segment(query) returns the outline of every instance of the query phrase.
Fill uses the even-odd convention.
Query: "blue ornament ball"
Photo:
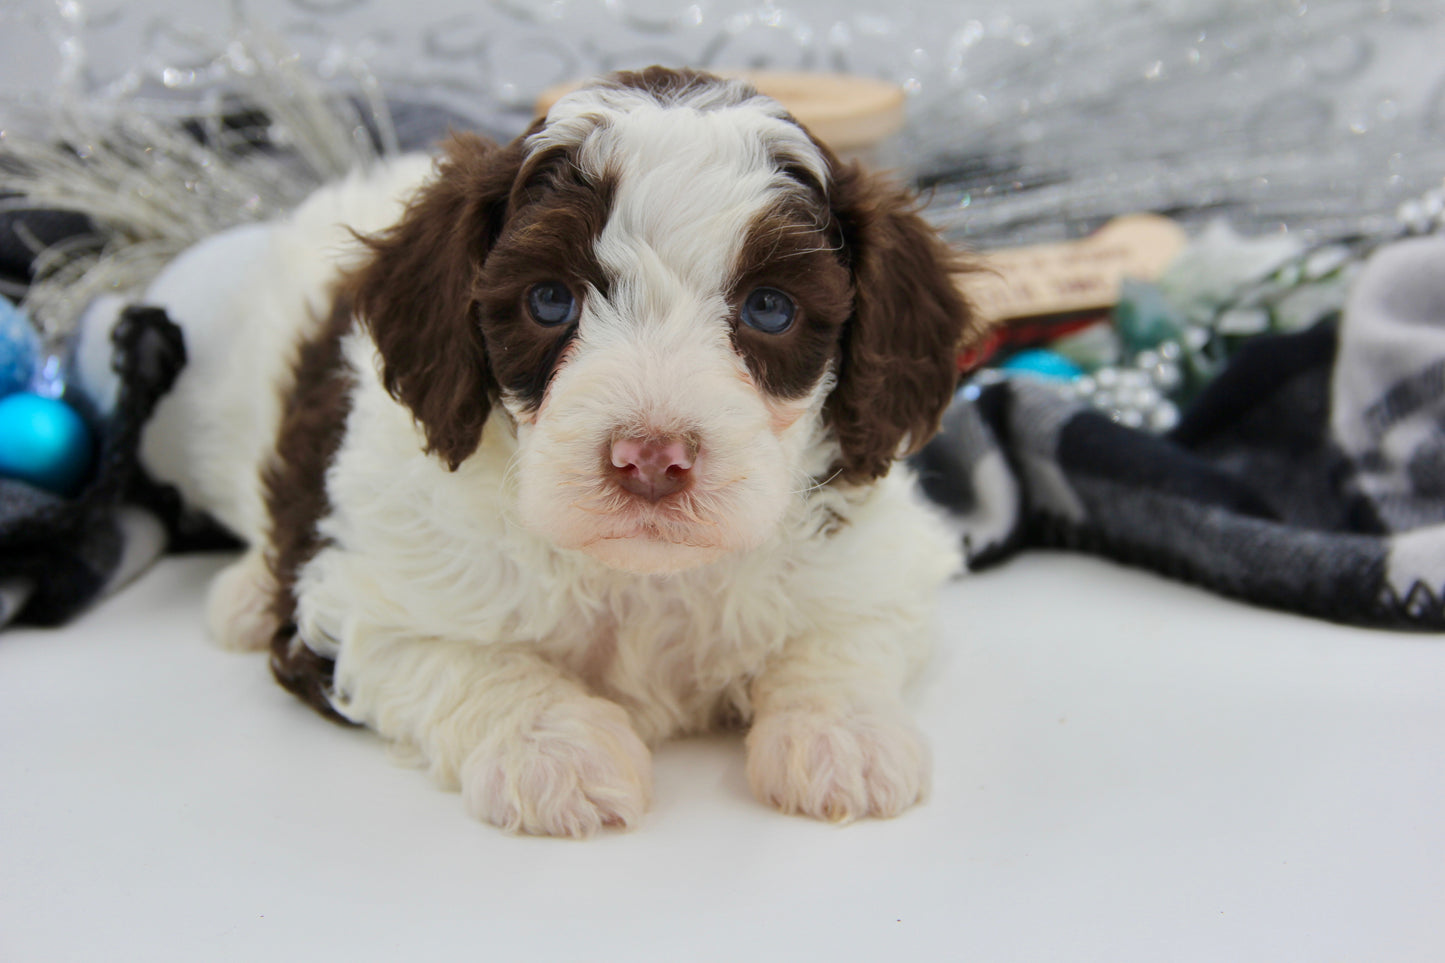
[[[21,480],[60,495],[73,494],[86,475],[92,456],[92,440],[87,425],[75,411],[61,401],[26,392],[20,392],[0,399],[0,475]]]
[[[1071,381],[1083,375],[1082,369],[1067,358],[1056,352],[1044,349],[1030,349],[1017,352],[999,366],[1010,373],[1030,375],[1051,380]]]

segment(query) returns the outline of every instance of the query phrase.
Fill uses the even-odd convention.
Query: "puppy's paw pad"
[[[902,710],[882,709],[842,713],[802,709],[759,715],[747,738],[747,773],[756,797],[787,813],[796,813],[836,822],[845,822],[864,817],[895,817],[927,794],[931,771],[930,753],[921,734]]]
[[[471,754],[461,772],[462,794],[472,815],[509,831],[535,835],[586,837],[605,827],[628,829],[638,825],[650,802],[651,756],[620,707],[599,698],[558,703],[541,714],[528,729],[504,738],[490,739]]]
[[[211,582],[206,598],[206,620],[210,636],[220,647],[235,651],[259,651],[269,647],[278,624],[272,610],[277,586],[263,558],[256,552],[249,552],[240,559],[220,572]]]

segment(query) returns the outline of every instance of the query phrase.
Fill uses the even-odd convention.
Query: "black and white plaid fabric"
[[[958,521],[970,567],[984,567],[1027,547],[1060,547],[1092,552],[1161,572],[1251,602],[1352,624],[1445,631],[1445,237],[1401,241],[1378,251],[1357,278],[1343,313],[1299,334],[1260,337],[1247,343],[1166,437],[1131,430],[1039,383],[1020,379],[964,390],[946,416],[942,433],[915,459],[925,490]]]

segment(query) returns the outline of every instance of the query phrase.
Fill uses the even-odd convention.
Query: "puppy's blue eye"
[[[763,287],[754,290],[745,298],[740,311],[740,319],[747,325],[768,334],[780,334],[787,330],[793,323],[796,313],[796,305],[788,295],[774,288]]]
[[[569,288],[561,282],[550,281],[533,285],[526,294],[526,304],[531,317],[539,324],[546,326],[557,326],[575,321],[579,312],[577,302]]]

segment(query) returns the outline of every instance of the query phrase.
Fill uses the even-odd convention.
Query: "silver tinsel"
[[[128,293],[143,286],[183,249],[225,228],[282,215],[316,187],[395,148],[388,112],[379,95],[358,105],[355,96],[326,85],[286,46],[262,30],[236,30],[206,68],[214,83],[201,98],[162,109],[150,100],[123,106],[67,96],[44,110],[17,101],[6,102],[7,126],[0,133],[0,210],[60,208],[85,212],[95,223],[99,233],[37,252],[36,277],[23,305],[53,351],[58,350],[85,306],[102,293]],[[255,121],[260,126],[235,125],[236,110]]]

